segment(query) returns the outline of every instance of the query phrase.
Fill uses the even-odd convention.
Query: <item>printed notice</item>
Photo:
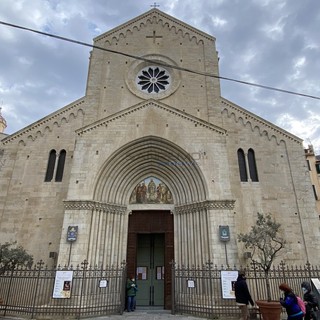
[[[140,280],[147,280],[147,267],[137,267],[136,276],[137,274],[137,279]]]
[[[108,286],[108,280],[104,279],[101,279],[99,282],[99,287],[102,288],[107,288]]]
[[[73,275],[73,271],[57,271],[56,274],[53,293],[53,298],[70,298],[71,296],[71,290]]]
[[[193,280],[187,280],[187,284],[188,288],[195,288],[195,281]]]
[[[226,299],[235,299],[235,296],[234,285],[237,279],[238,275],[238,271],[221,271],[221,282],[223,298]]]

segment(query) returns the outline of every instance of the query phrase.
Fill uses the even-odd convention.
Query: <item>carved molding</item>
[[[119,205],[100,202],[89,200],[75,200],[69,201],[65,200],[64,203],[65,210],[95,210],[100,211],[109,212],[117,214],[124,214],[126,211],[126,206]]]
[[[222,98],[221,102],[222,106],[221,112],[227,114],[228,118],[234,117],[235,123],[242,123],[243,126],[250,126],[252,132],[257,131],[262,136],[267,136],[270,142],[274,138],[278,145],[284,138],[299,144],[303,143],[301,139],[269,122],[246,110]]]
[[[67,123],[75,119],[80,115],[84,115],[84,110],[81,105],[86,101],[83,99],[79,99],[73,103],[61,109],[34,123],[11,135],[2,140],[3,144],[7,144],[19,138],[20,138],[19,144],[26,146],[26,141],[35,141],[36,139],[45,135],[46,131],[52,131],[53,126],[60,127],[65,122]]]
[[[178,206],[175,207],[175,213],[180,214],[186,213],[197,212],[205,209],[208,210],[234,210],[235,200],[209,200],[207,201],[199,202],[195,203]]]
[[[119,119],[124,118],[132,113],[136,112],[140,110],[149,108],[149,109],[153,108],[165,111],[174,116],[179,117],[192,123],[216,132],[221,135],[226,135],[226,130],[217,126],[213,124],[186,113],[180,110],[162,103],[154,100],[150,98],[147,102],[143,102],[118,112],[95,123],[94,123],[75,131],[80,136],[84,134],[100,127],[106,127],[110,123]]]
[[[94,41],[97,42],[103,40],[108,43],[117,42],[119,41],[121,37],[125,38],[136,30],[140,30],[148,24],[160,24],[164,27],[168,28],[171,33],[172,30],[176,34],[181,34],[182,38],[187,38],[191,41],[194,40],[198,44],[204,41],[204,39],[211,41],[215,41],[215,38],[172,17],[154,8],[153,10],[146,13],[135,18],[120,26],[95,38]]]

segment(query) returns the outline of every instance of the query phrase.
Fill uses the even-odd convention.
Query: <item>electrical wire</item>
[[[122,52],[113,50],[90,44],[83,42],[60,36],[25,27],[14,24],[8,23],[0,20],[0,24],[11,27],[43,35],[64,41],[96,49],[101,50],[120,55],[134,59],[144,61],[150,63],[154,63],[156,62],[158,66],[168,67],[182,71],[213,78],[229,81],[260,88],[275,91],[294,95],[320,100],[320,97],[297,92],[254,83],[235,79],[216,75],[209,73],[198,71],[169,64],[162,62],[156,61],[142,57],[137,56]]]

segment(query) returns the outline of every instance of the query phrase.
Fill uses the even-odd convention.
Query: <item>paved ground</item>
[[[142,309],[129,313],[125,312],[121,315],[115,315],[95,317],[82,318],[79,320],[122,320],[126,319],[131,320],[203,320],[209,318],[203,318],[185,315],[172,315],[170,311],[167,310],[151,309],[140,310]],[[0,319],[7,320],[30,320],[30,318],[12,317],[2,317],[0,314]],[[210,318],[210,320],[238,320],[241,318],[227,317],[222,317],[218,318]],[[66,317],[60,319],[67,320],[74,320],[74,317]],[[42,320],[50,320],[50,317],[46,317],[42,318],[36,318]],[[284,314],[282,319],[287,319]],[[57,318],[51,318],[55,320],[60,320]]]
[[[195,317],[186,315],[171,315],[171,311],[163,310],[137,310],[133,312],[124,312],[123,315],[115,315],[96,317],[81,318],[81,320],[122,320],[126,319],[131,320],[168,320],[166,319],[173,320],[203,320],[204,318]],[[27,318],[7,317],[1,317],[0,315],[0,319],[7,320],[24,320]],[[215,320],[238,320],[238,318],[218,318]],[[48,320],[51,318],[42,318]],[[65,320],[68,318],[64,318]]]
[[[169,313],[161,313],[155,314],[157,313],[139,312],[131,313],[133,314],[125,313],[122,315],[117,315],[107,316],[88,318],[81,318],[81,320],[122,320],[126,319],[131,320],[183,320],[202,320],[205,318],[199,318],[190,316],[176,315],[172,315]],[[22,318],[4,317],[0,316],[0,319],[7,320],[25,320],[28,318]],[[216,320],[227,320],[226,318],[216,318]],[[228,320],[234,320],[238,320],[238,318],[228,318]],[[49,320],[51,318],[44,318],[45,320]],[[56,320],[58,318],[52,318]],[[68,318],[63,318],[64,320]]]
[[[205,318],[202,318],[184,315],[172,315],[170,311],[163,310],[159,311],[154,310],[137,310],[134,312],[124,312],[123,315],[118,315],[106,316],[95,318],[93,319],[98,320],[121,320],[125,319],[132,320],[164,320],[168,319],[173,320],[201,320]],[[238,318],[228,318],[228,320],[234,320],[238,320]],[[226,318],[217,318],[217,320],[227,320]],[[86,320],[92,320],[92,317],[91,319],[87,318]]]
[[[208,318],[201,318],[192,316],[184,315],[171,315],[171,311],[154,309],[146,309],[144,310],[137,310],[134,312],[125,312],[121,315],[115,315],[95,317],[81,318],[81,320],[122,320],[126,319],[131,320],[191,320],[203,320]],[[7,320],[28,320],[31,318],[11,317],[2,317],[0,314],[0,319]],[[219,318],[210,318],[210,320],[238,320],[241,318],[221,317]],[[66,317],[60,319],[67,320],[73,320],[76,318],[69,317],[71,318]],[[50,320],[50,317],[46,317],[42,318],[36,318],[42,320]],[[281,319],[286,319],[285,315],[281,315],[284,317]],[[51,318],[55,320],[60,320],[57,318]]]

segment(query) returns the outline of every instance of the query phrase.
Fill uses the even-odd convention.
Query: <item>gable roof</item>
[[[265,133],[269,138],[276,137],[277,142],[282,139],[277,137],[282,137],[290,140],[300,144],[304,141],[300,138],[283,129],[251,112],[222,97],[221,98],[221,103],[222,105],[221,112],[227,112],[229,117],[234,116],[237,123],[241,119],[244,124],[250,124],[252,129],[258,128],[260,134]]]
[[[176,33],[181,32],[183,37],[188,36],[190,39],[195,38],[197,43],[198,42],[203,39],[211,41],[217,40],[212,36],[181,21],[159,10],[160,9],[153,8],[145,13],[138,16],[98,36],[94,38],[94,42],[98,42],[107,38],[114,38],[119,39],[120,35],[126,37],[127,32],[132,30],[134,28],[140,29],[142,25],[145,25],[148,21],[152,23],[154,21],[158,23],[162,22],[163,25],[167,24],[170,30],[174,28]]]
[[[149,108],[154,108],[163,110],[168,113],[187,120],[193,123],[206,128],[210,130],[214,131],[222,135],[226,135],[226,130],[204,120],[200,119],[185,112],[165,104],[160,102],[156,100],[151,99],[146,101],[142,102],[111,115],[103,119],[97,121],[91,124],[76,130],[76,134],[80,135],[93,130],[99,127],[104,126],[111,122],[124,117],[129,114],[135,113],[142,109]]]
[[[61,123],[62,119],[68,119],[71,115],[75,116],[80,112],[84,113],[83,108],[85,102],[85,98],[83,97],[55,111],[48,115],[25,127],[10,135],[5,136],[5,138],[0,141],[4,144],[15,141],[17,139],[24,139],[29,136],[30,136],[34,139],[38,132],[44,130],[44,125],[52,125],[52,122]]]

